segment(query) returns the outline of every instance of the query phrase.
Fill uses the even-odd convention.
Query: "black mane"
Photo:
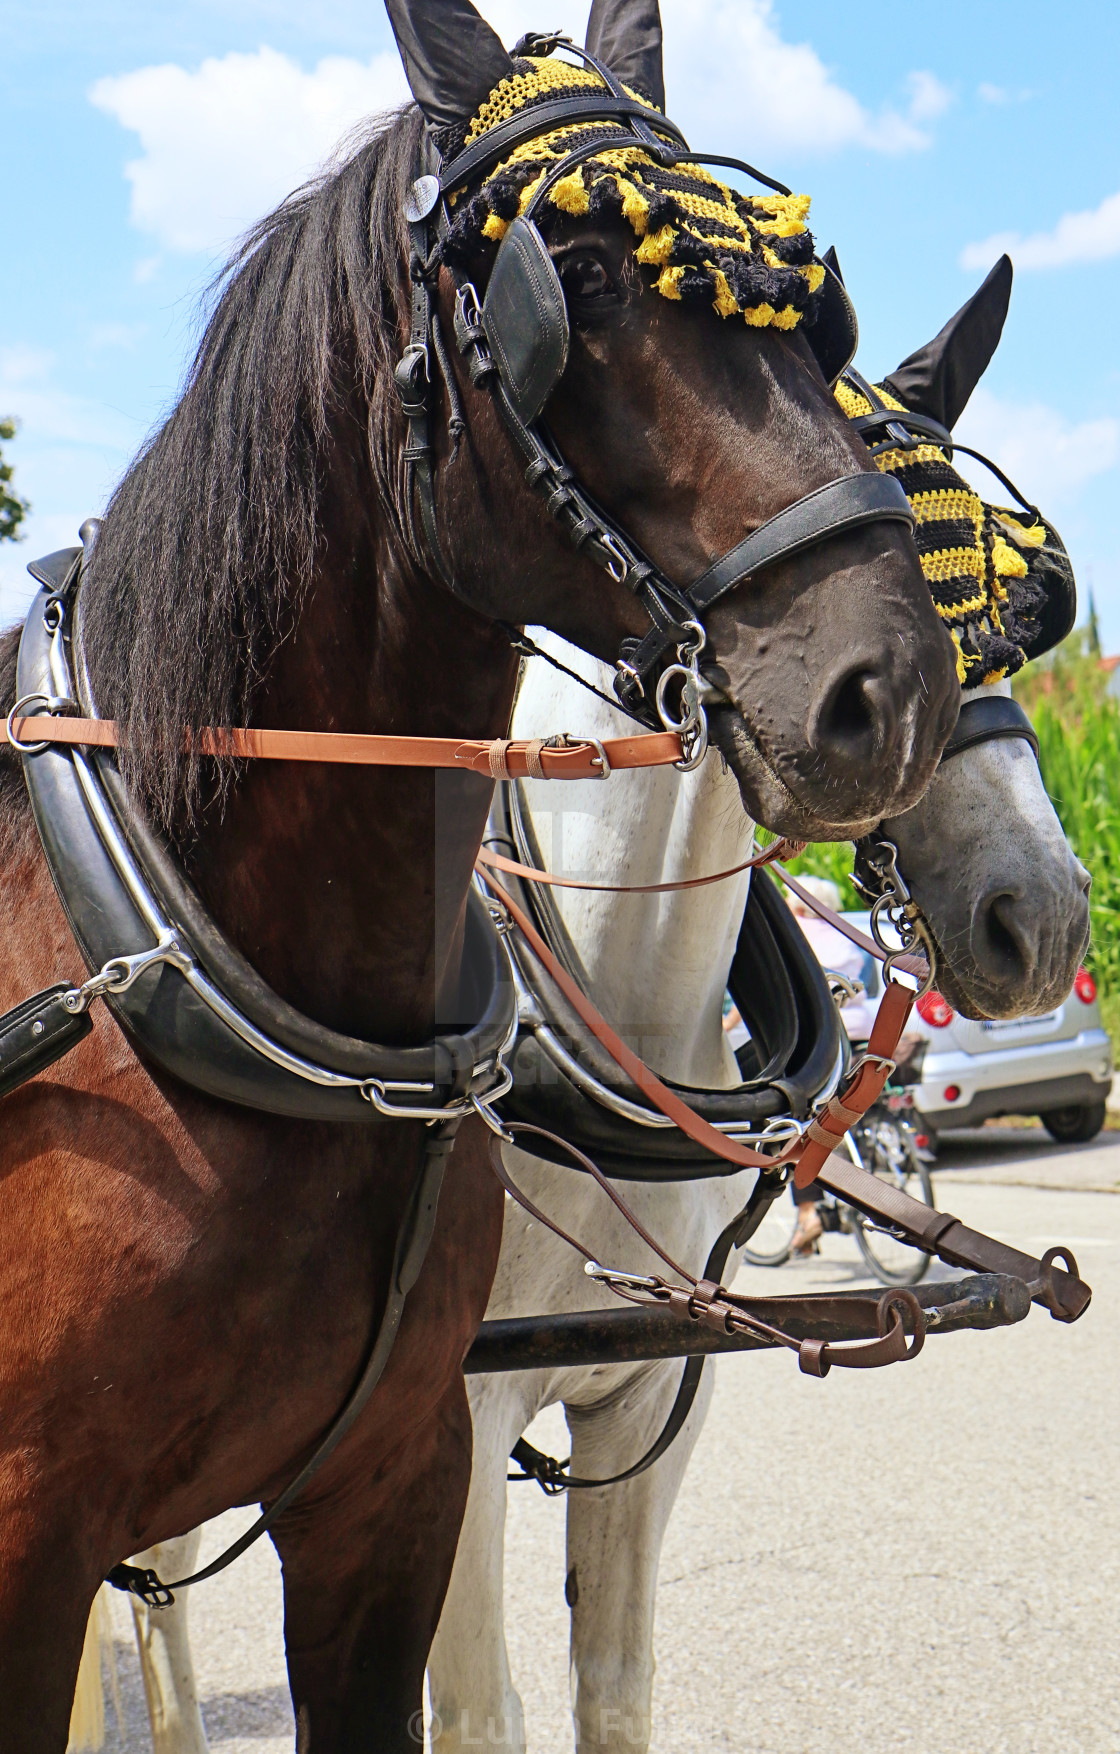
[[[390,429],[392,372],[402,297],[403,197],[414,174],[421,116],[414,106],[381,122],[345,163],[298,191],[253,228],[215,284],[216,301],[179,403],[134,462],[110,500],[83,595],[83,626],[88,664],[99,712],[122,723],[128,742],[125,771],[160,821],[183,824],[199,804],[199,763],[181,753],[188,728],[249,723],[252,698],[278,643],[291,629],[317,553],[323,448],[331,419],[356,402],[367,417],[370,462],[377,491],[399,529],[404,511],[399,467]]]

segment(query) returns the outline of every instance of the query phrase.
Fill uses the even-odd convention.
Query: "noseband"
[[[721,598],[765,568],[875,521],[895,521],[913,528],[914,514],[898,481],[877,472],[849,475],[812,490],[761,525],[684,588],[670,580],[616,521],[599,507],[571,469],[540,417],[567,364],[569,329],[565,293],[533,215],[554,185],[618,138],[620,124],[631,132],[632,141],[665,167],[685,162],[732,167],[786,196],[790,191],[736,158],[693,154],[675,125],[635,102],[602,62],[564,37],[523,37],[513,55],[546,56],[561,43],[600,75],[606,89],[576,93],[512,116],[438,170],[414,180],[404,209],[411,240],[411,340],[394,374],[409,432],[405,451],[410,519],[414,488],[426,545],[436,574],[452,592],[458,589],[439,537],[434,492],[430,356],[433,351],[448,391],[453,440],[465,425],[440,328],[435,297],[444,241],[450,228],[445,198],[479,173],[491,170],[517,146],[564,122],[606,122],[555,164],[503,237],[483,300],[469,281],[456,288],[454,334],[474,386],[488,389],[524,462],[526,483],[546,496],[549,512],[566,530],[574,546],[637,596],[653,623],[649,634],[622,641],[613,685],[623,709],[642,722],[681,733],[684,769],[698,766],[707,749],[707,728],[700,692],[699,656],[706,642],[705,615]],[[821,329],[835,356],[820,361],[833,382],[854,354],[857,333],[854,313],[839,278],[824,268],[830,322]],[[680,683],[680,717],[673,717],[667,690]]]

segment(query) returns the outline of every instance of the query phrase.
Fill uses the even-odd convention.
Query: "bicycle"
[[[928,1163],[917,1141],[918,1130],[912,1118],[913,1099],[909,1091],[888,1089],[844,1140],[853,1163],[933,1208],[935,1203]],[[931,1256],[903,1242],[892,1228],[877,1223],[826,1191],[818,1205],[823,1231],[852,1235],[870,1271],[885,1285],[910,1285],[920,1282],[929,1268]],[[797,1223],[797,1210],[791,1191],[789,1200],[777,1199],[741,1254],[742,1261],[758,1266],[779,1266],[789,1259]]]

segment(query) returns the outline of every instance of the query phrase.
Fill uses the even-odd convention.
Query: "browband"
[[[685,148],[688,142],[675,124],[640,102],[623,94],[617,95],[605,90],[590,90],[585,94],[577,94],[530,106],[492,129],[478,141],[463,150],[441,170],[439,178],[441,195],[460,188],[482,169],[491,169],[519,145],[561,124],[574,122],[640,120]],[[646,146],[648,142],[636,138],[632,143]]]

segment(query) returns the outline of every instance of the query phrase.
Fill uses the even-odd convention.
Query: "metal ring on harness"
[[[68,697],[52,695],[40,692],[31,692],[19,698],[7,716],[6,723],[7,738],[10,746],[23,755],[38,754],[51,746],[47,740],[32,744],[23,742],[16,736],[13,726],[15,720],[34,716],[25,710],[33,703],[42,707],[48,715],[54,716],[65,711],[77,711],[77,703]]]

